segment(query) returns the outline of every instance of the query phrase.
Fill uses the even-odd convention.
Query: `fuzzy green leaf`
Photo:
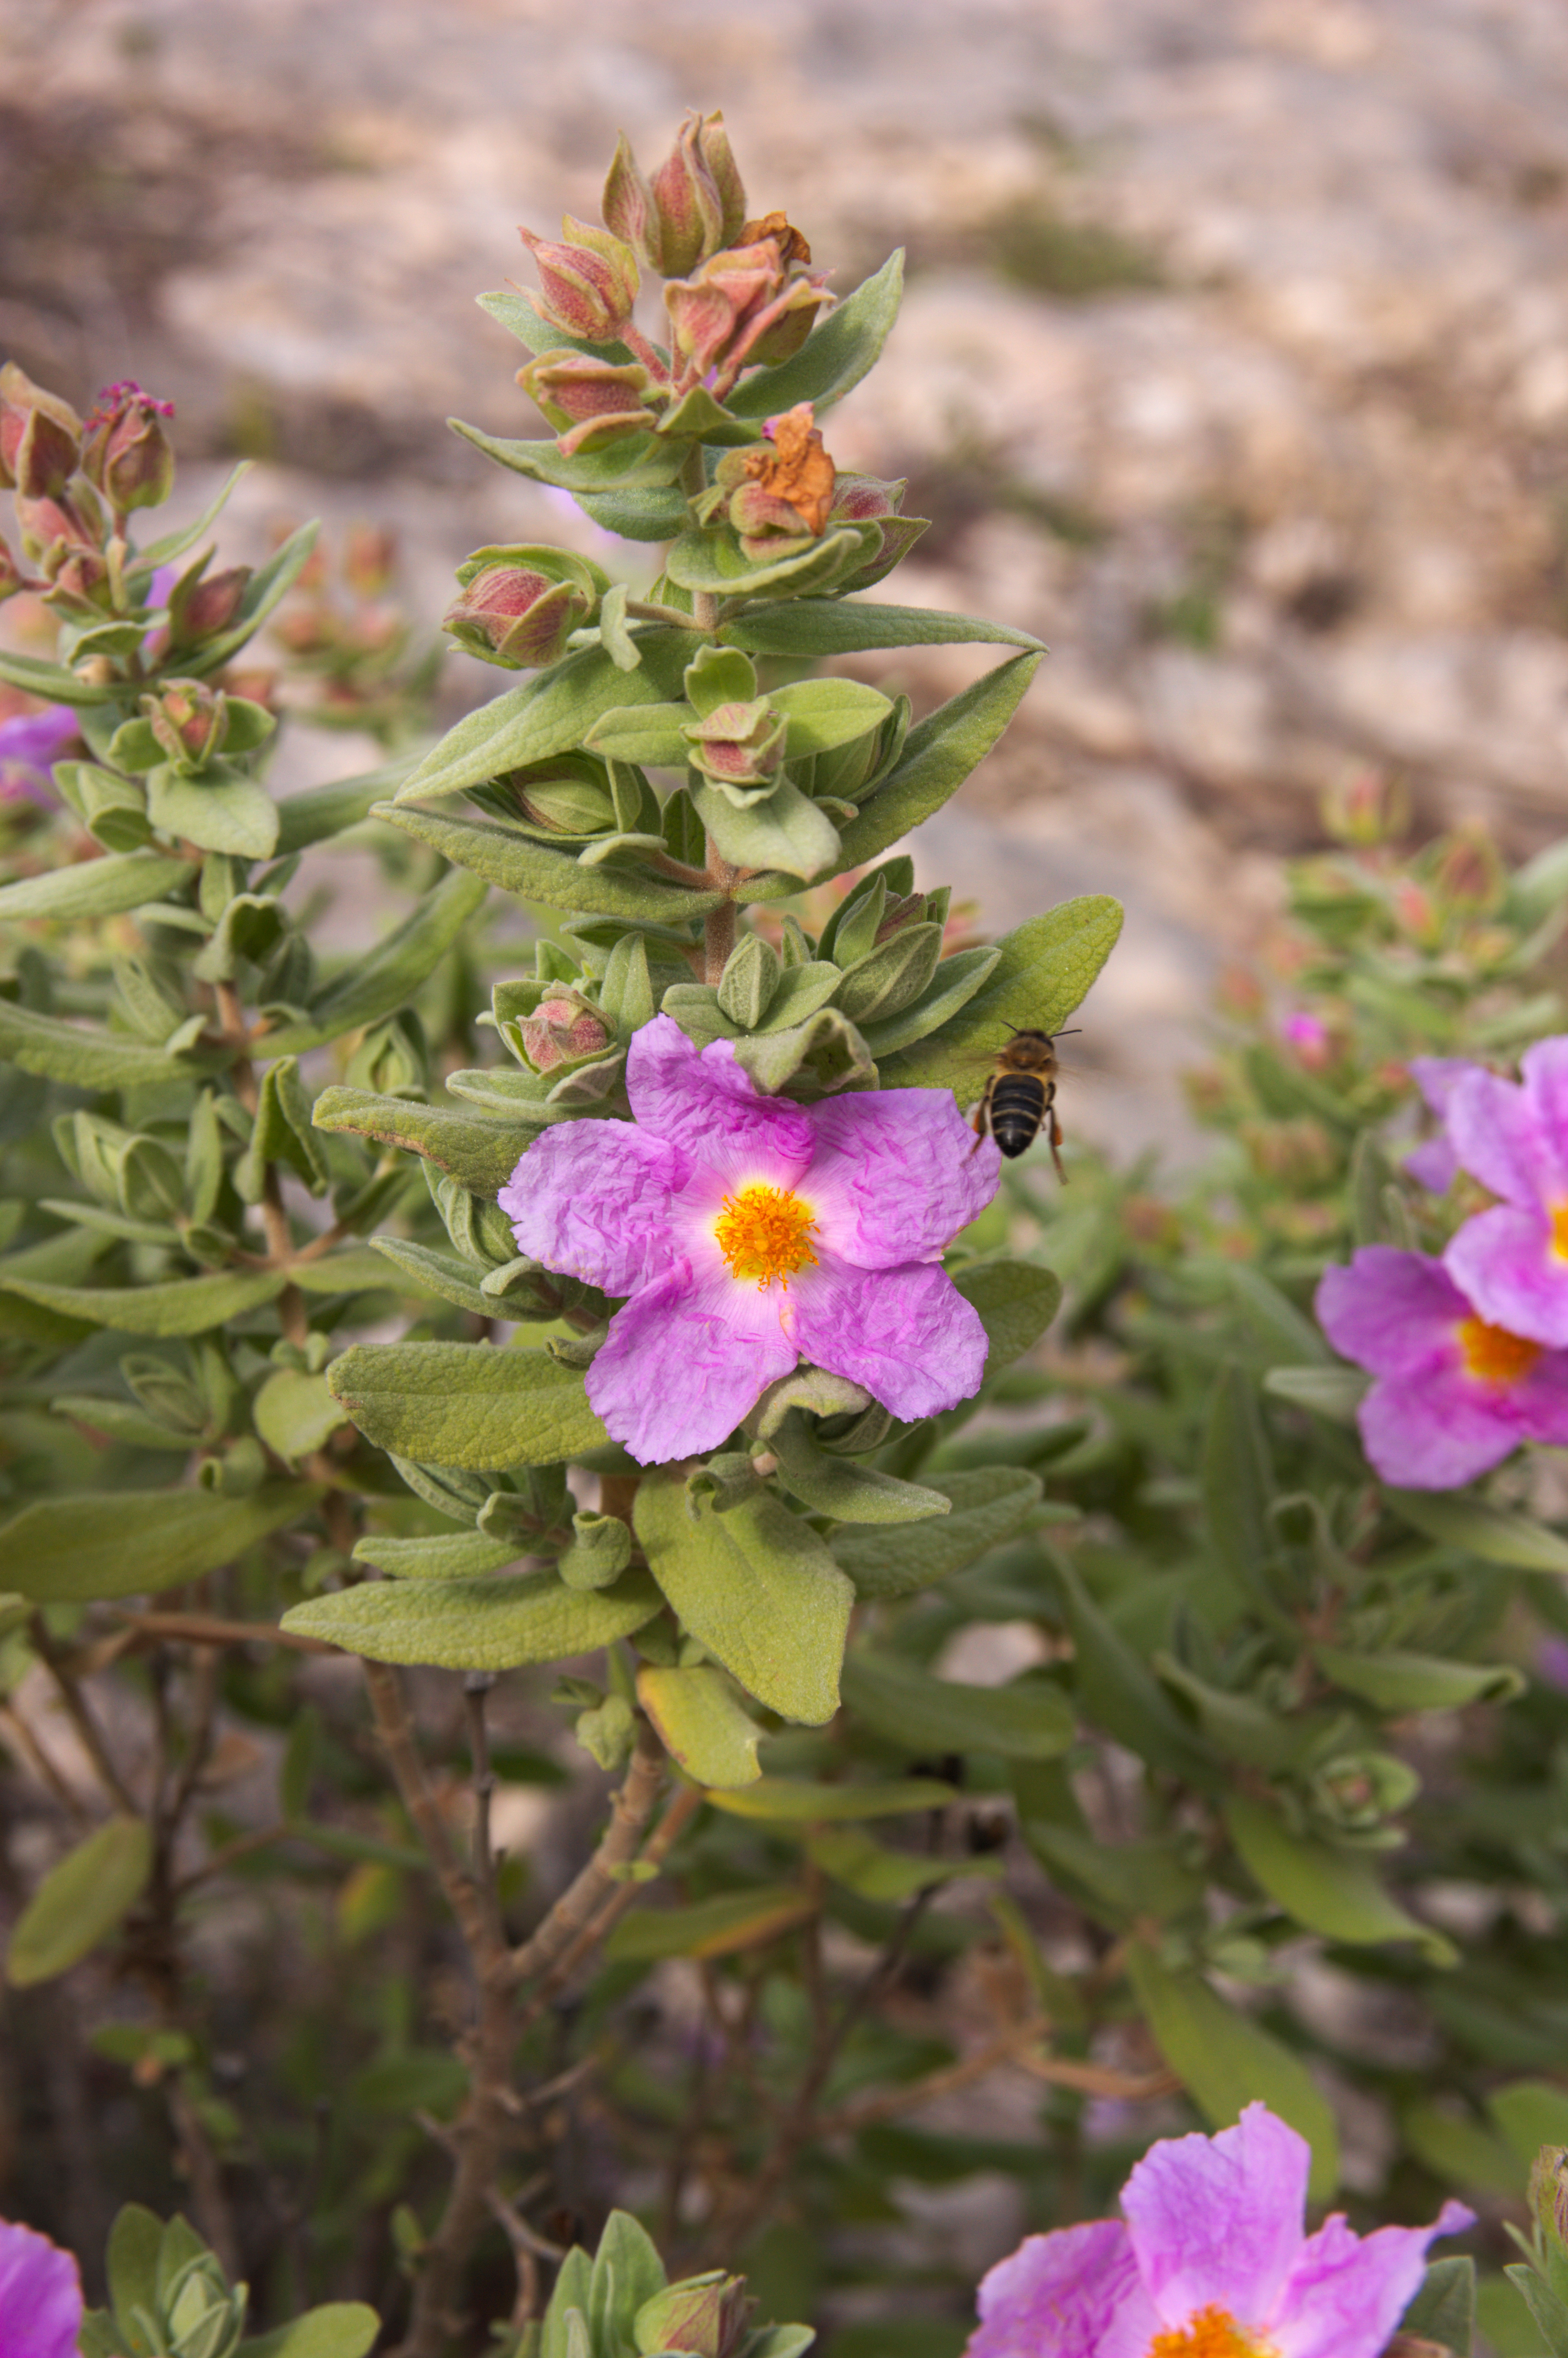
[[[753,654],[796,658],[819,658],[858,651],[930,644],[993,644],[1042,653],[1042,643],[1030,633],[978,618],[925,609],[817,597],[754,607],[719,629],[720,642]]]
[[[631,1634],[660,1611],[663,1600],[647,1575],[633,1571],[611,1589],[589,1591],[569,1589],[552,1573],[519,1577],[406,1579],[373,1583],[308,1600],[286,1612],[281,1626],[287,1630],[319,1639],[374,1660],[455,1669],[498,1671],[585,1654]]]
[[[151,1872],[153,1857],[152,1833],[142,1819],[121,1814],[97,1828],[47,1873],[14,1926],[6,1952],[6,1976],[14,1987],[29,1986],[58,1976],[88,1954],[113,1932],[143,1893]]]
[[[408,1001],[456,942],[487,896],[484,882],[471,875],[454,873],[445,876],[409,916],[315,998],[307,1022],[284,1025],[257,1043],[261,1054],[271,1055],[300,1055],[349,1032],[377,1022]]]
[[[756,1751],[763,1731],[744,1711],[724,1673],[711,1667],[664,1668],[644,1662],[638,1668],[637,1697],[673,1758],[692,1779],[706,1788],[734,1789],[755,1781],[761,1774]]]
[[[797,1412],[784,1417],[773,1434],[771,1445],[780,1463],[780,1477],[785,1487],[813,1511],[852,1524],[907,1524],[951,1513],[951,1501],[939,1491],[898,1479],[878,1469],[822,1449]]]
[[[582,1375],[545,1352],[473,1344],[428,1342],[385,1346],[355,1346],[331,1364],[328,1383],[355,1424],[375,1445],[402,1456],[439,1466],[490,1468],[556,1463],[604,1444],[609,1437],[587,1401]]]
[[[736,1953],[771,1942],[816,1913],[817,1902],[797,1887],[765,1886],[723,1894],[677,1909],[637,1909],[615,1926],[604,1946],[609,1963],[648,1962],[675,1955],[705,1959]]]
[[[1018,1532],[1027,1521],[1042,1495],[1038,1476],[1021,1468],[995,1467],[949,1474],[928,1486],[948,1498],[952,1510],[947,1517],[888,1532],[867,1529],[841,1530],[832,1536],[833,1555],[863,1598],[894,1597],[917,1593],[970,1563]]]
[[[535,1132],[514,1122],[490,1120],[478,1114],[427,1106],[341,1085],[325,1089],[313,1107],[312,1120],[317,1129],[356,1135],[420,1154],[475,1195],[493,1199],[509,1179]]]
[[[1026,1682],[1002,1687],[979,1687],[935,1677],[902,1655],[860,1647],[847,1656],[842,1681],[845,1703],[880,1734],[918,1754],[979,1751],[1033,1761],[1055,1758],[1069,1747],[1075,1734],[1075,1714],[1068,1695],[1054,1684]]]
[[[167,896],[189,882],[197,872],[195,863],[150,852],[133,852],[78,862],[0,887],[0,922],[49,918],[58,920],[103,916],[126,912]]]
[[[411,773],[419,756],[410,751],[371,772],[300,793],[280,803],[277,856],[283,859],[313,844],[337,837],[368,817],[374,804],[397,789]]]
[[[1366,1855],[1341,1851],[1328,1843],[1293,1833],[1266,1803],[1235,1793],[1226,1802],[1227,1823],[1240,1857],[1261,1888],[1300,1924],[1332,1940],[1356,1945],[1410,1940],[1422,1945],[1434,1963],[1453,1965],[1459,1954],[1446,1936],[1410,1916],[1382,1887]]]
[[[1019,926],[996,945],[1000,954],[995,968],[956,1018],[881,1065],[883,1087],[947,1087],[964,1103],[979,1098],[989,1065],[1007,1039],[1009,1024],[1056,1033],[1081,1001],[1115,946],[1122,923],[1121,904],[1105,895],[1075,898]]]
[[[215,764],[202,778],[185,776],[166,763],[153,769],[147,780],[147,812],[153,826],[208,850],[250,860],[271,858],[279,834],[278,808],[264,787],[248,776],[226,771],[227,765]]]
[[[58,1313],[96,1325],[143,1336],[189,1336],[207,1332],[276,1299],[287,1282],[284,1271],[220,1271],[190,1278],[120,1288],[68,1286],[27,1277],[0,1267],[0,1289]]]
[[[393,1578],[479,1577],[514,1563],[527,1550],[513,1540],[495,1541],[479,1531],[455,1531],[407,1537],[372,1534],[357,1541],[352,1552],[354,1562],[372,1563]]]
[[[365,2358],[380,2331],[380,2320],[375,2311],[363,2303],[352,2301],[325,2303],[264,2335],[241,2341],[234,2358]]]
[[[1525,1691],[1524,1674],[1511,1665],[1471,1663],[1400,1650],[1365,1654],[1322,1644],[1312,1650],[1318,1666],[1336,1686],[1390,1714],[1460,1708],[1476,1702],[1508,1702]]]
[[[1383,1496],[1401,1519],[1433,1541],[1487,1562],[1528,1572],[1568,1573],[1568,1541],[1550,1528],[1525,1516],[1497,1509],[1476,1498],[1384,1487]]]
[[[844,395],[872,368],[896,319],[903,294],[903,251],[900,249],[816,325],[798,352],[783,362],[748,376],[727,396],[726,407],[737,416],[762,419],[776,415],[802,401],[811,401],[820,412]]]
[[[958,1798],[956,1788],[941,1779],[921,1777],[875,1781],[815,1782],[766,1775],[745,1788],[713,1795],[714,1805],[726,1813],[758,1822],[795,1824],[856,1823],[881,1817],[914,1814],[944,1808]]]
[[[579,744],[595,719],[611,707],[678,698],[684,669],[693,652],[692,633],[675,628],[640,633],[641,665],[634,673],[622,673],[607,652],[597,645],[570,655],[530,683],[507,691],[465,717],[437,745],[398,791],[396,804],[462,791]]]
[[[722,858],[742,870],[776,871],[792,882],[791,889],[837,866],[839,837],[828,817],[785,775],[771,795],[743,809],[737,809],[720,791],[704,782],[693,784],[692,799],[698,817]],[[639,880],[638,892],[646,891]]]
[[[191,1079],[196,1071],[232,1061],[225,1055],[176,1059],[158,1047],[43,1015],[0,999],[0,1056],[27,1073],[91,1090],[163,1086]]]
[[[488,822],[384,805],[374,812],[457,865],[523,899],[588,914],[638,918],[673,925],[705,914],[721,903],[722,894],[697,891],[635,869],[580,864],[575,857]]]
[[[231,1563],[257,1540],[304,1514],[318,1494],[308,1485],[276,1481],[239,1498],[201,1488],[91,1494],[34,1501],[0,1528],[0,1548],[10,1585],[39,1602],[109,1598],[178,1586]]]
[[[1016,654],[947,701],[910,730],[899,761],[876,791],[874,797],[844,829],[838,870],[866,865],[938,810],[990,751],[1010,721],[1042,658],[1036,653]]]

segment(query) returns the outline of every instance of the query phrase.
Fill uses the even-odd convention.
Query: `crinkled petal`
[[[1522,1435],[1531,1441],[1559,1446],[1568,1445],[1568,1351],[1547,1351],[1521,1381],[1511,1389],[1511,1412]]]
[[[511,1222],[520,1250],[554,1270],[599,1286],[612,1294],[628,1294],[666,1268],[678,1250],[671,1223],[671,1204],[690,1174],[686,1159],[665,1141],[624,1122],[587,1119],[562,1123],[548,1130],[525,1152],[498,1198]]]
[[[1450,1141],[1444,1136],[1427,1141],[1412,1151],[1405,1159],[1402,1170],[1421,1185],[1435,1194],[1445,1194],[1458,1174],[1458,1159]]]
[[[1336,1352],[1377,1375],[1404,1378],[1455,1357],[1454,1326],[1472,1314],[1471,1305],[1438,1261],[1424,1254],[1387,1246],[1359,1248],[1348,1267],[1329,1267],[1319,1283],[1314,1306],[1318,1322]]]
[[[736,1058],[732,1042],[717,1040],[700,1053],[671,1017],[661,1015],[637,1032],[627,1055],[627,1088],[637,1123],[680,1150],[695,1164],[713,1167],[732,1185],[758,1178],[789,1189],[812,1159],[816,1139],[807,1109],[788,1100],[762,1095]]]
[[[819,1265],[791,1279],[796,1340],[804,1358],[861,1385],[897,1418],[912,1422],[953,1407],[977,1391],[985,1368],[989,1343],[979,1316],[939,1267],[927,1261],[891,1270],[860,1271],[824,1254]]]
[[[1506,1202],[1522,1209],[1568,1198],[1568,1162],[1559,1139],[1553,1138],[1530,1091],[1478,1068],[1459,1079],[1451,1095],[1446,1112],[1447,1130],[1462,1167]]]
[[[1031,2237],[983,2277],[977,2299],[981,2321],[967,2345],[965,2358],[1141,2358],[1160,2325],[1140,2281],[1125,2225],[1107,2220]]]
[[[0,2358],[75,2358],[83,2313],[83,2297],[77,2260],[40,2234],[21,2225],[0,2222]]]
[[[1525,1051],[1519,1062],[1524,1087],[1546,1135],[1550,1138],[1560,1167],[1568,1168],[1568,1035],[1557,1035],[1537,1042]]]
[[[1258,2102],[1246,2106],[1237,2125],[1211,2138],[1196,2134],[1155,2144],[1131,2172],[1121,2199],[1141,2277],[1162,2323],[1174,2329],[1205,2306],[1217,2306],[1245,2326],[1260,2324],[1272,2314],[1280,2292],[1302,2247],[1310,2148],[1303,2137]]]
[[[1401,2315],[1422,2284],[1429,2244],[1439,2236],[1459,2233],[1475,2224],[1475,2215],[1460,2203],[1448,2202],[1433,2225],[1423,2229],[1387,2226],[1362,2239],[1351,2232],[1337,2213],[1303,2244],[1281,2292],[1275,2316],[1266,2321],[1267,2339],[1281,2358],[1377,2358],[1397,2330]]]
[[[714,1448],[727,1438],[769,1383],[794,1369],[799,1352],[784,1330],[790,1297],[773,1286],[764,1290],[734,1282],[727,1273],[698,1279],[684,1259],[662,1278],[640,1291],[612,1317],[607,1338],[588,1369],[588,1400],[614,1438],[642,1465],[659,1464]]]
[[[815,1206],[827,1247],[861,1269],[884,1269],[938,1258],[953,1238],[991,1202],[1000,1182],[1001,1158],[991,1138],[977,1139],[948,1091],[902,1089],[831,1099],[808,1109],[818,1150],[802,1187]]]
[[[1377,1382],[1358,1405],[1357,1421],[1368,1459],[1382,1479],[1397,1487],[1417,1489],[1444,1489],[1460,1487],[1500,1462],[1526,1437],[1510,1390],[1480,1385],[1455,1368],[1410,1379],[1389,1379]]]
[[[1445,1117],[1449,1101],[1459,1080],[1466,1075],[1484,1069],[1466,1058],[1418,1057],[1408,1060],[1406,1069],[1416,1083],[1429,1109],[1441,1119]]]
[[[1478,1316],[1514,1334],[1556,1347],[1568,1347],[1568,1262],[1554,1249],[1552,1227],[1539,1208],[1519,1209],[1507,1203],[1475,1216],[1462,1226],[1444,1251],[1444,1265],[1469,1298]]]

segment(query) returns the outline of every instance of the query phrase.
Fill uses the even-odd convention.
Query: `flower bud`
[[[169,595],[169,644],[177,648],[189,648],[230,627],[240,609],[253,568],[240,566],[203,579],[205,557],[177,582]]]
[[[671,155],[646,181],[622,133],[604,186],[603,217],[610,229],[631,244],[642,265],[667,278],[682,276],[739,235],[745,222],[745,196],[719,112],[705,118],[694,111],[687,115]]]
[[[341,568],[345,585],[357,599],[373,600],[384,597],[392,588],[397,572],[398,541],[395,531],[361,523],[351,525],[345,535]]]
[[[141,708],[165,754],[183,772],[200,770],[220,752],[229,731],[228,698],[222,692],[197,680],[170,680],[158,696],[142,698]]]
[[[690,2358],[730,2358],[744,2336],[752,2302],[746,2292],[744,2279],[715,2272],[674,2284],[642,2305],[633,2323],[636,2351],[647,2358],[653,2353],[674,2352],[690,2354]]]
[[[1366,771],[1327,792],[1323,798],[1322,816],[1325,830],[1337,840],[1365,848],[1396,840],[1408,831],[1411,817],[1409,795],[1401,782],[1374,771]]]
[[[547,1072],[562,1065],[603,1053],[611,1044],[612,1034],[599,1011],[577,993],[563,989],[540,1003],[533,1015],[518,1024],[519,1044],[529,1063],[539,1072]]]
[[[449,611],[442,624],[468,652],[506,667],[541,667],[559,658],[572,632],[592,622],[609,582],[598,567],[563,551],[532,545],[490,547],[476,553],[457,572],[462,594]]]
[[[535,402],[550,424],[559,428],[559,447],[563,455],[601,448],[630,434],[649,430],[655,422],[654,412],[644,404],[653,384],[648,372],[641,363],[616,364],[569,351],[546,353],[518,372],[516,383]]]
[[[243,2332],[246,2298],[244,2288],[231,2288],[216,2257],[205,2249],[189,2261],[167,2297],[163,2323],[171,2358],[231,2358]]]
[[[725,454],[716,470],[715,483],[730,491],[729,519],[741,536],[742,552],[754,561],[784,553],[810,538],[821,536],[827,527],[838,474],[815,424],[812,404],[804,403],[766,423],[767,441]]]
[[[846,744],[827,751],[800,764],[795,773],[798,784],[814,798],[859,806],[870,797],[901,752],[908,726],[908,704],[895,705],[882,720]],[[924,911],[924,896],[916,894],[907,905],[917,912]],[[897,926],[885,921],[878,941]],[[918,914],[907,922],[921,922]]]
[[[681,729],[689,748],[690,766],[720,788],[746,790],[730,795],[741,806],[758,798],[757,790],[775,784],[783,763],[787,724],[785,718],[762,698],[752,701],[722,703],[705,718]]]
[[[16,489],[24,499],[54,499],[61,493],[80,461],[81,422],[69,404],[35,384],[16,364],[8,362],[0,370],[0,486]]]
[[[514,814],[525,823],[551,834],[585,838],[614,829],[617,812],[605,766],[589,754],[569,751],[506,773],[486,792],[496,806]]]
[[[168,498],[174,478],[174,452],[161,421],[174,416],[174,405],[155,400],[135,383],[128,380],[103,390],[88,419],[82,459],[83,470],[117,513],[158,504]]]
[[[667,284],[665,297],[675,350],[700,376],[718,371],[713,389],[721,399],[744,366],[787,358],[805,340],[826,293],[825,276],[806,271],[810,247],[780,212],[745,227],[739,245],[711,254],[692,276]]]
[[[1484,825],[1472,825],[1457,830],[1439,843],[1433,880],[1439,900],[1450,909],[1476,914],[1489,914],[1499,905],[1506,889],[1506,875],[1498,852]]]
[[[539,265],[541,294],[529,298],[541,319],[559,331],[590,343],[614,341],[629,320],[641,281],[636,258],[630,246],[605,230],[594,229],[566,215],[563,222],[563,243],[546,242],[524,227],[518,233]]]
[[[928,526],[928,519],[903,516],[899,511],[907,479],[889,482],[866,474],[840,473],[837,476],[827,527],[875,523],[881,532],[881,547],[849,577],[834,583],[835,596],[873,586],[893,569]]]
[[[105,606],[108,600],[109,563],[78,499],[27,498],[18,493],[17,509],[25,551],[49,586],[46,602],[73,610]]]

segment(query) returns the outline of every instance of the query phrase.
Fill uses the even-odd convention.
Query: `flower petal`
[[[796,1340],[801,1355],[815,1365],[860,1384],[898,1418],[910,1422],[953,1407],[978,1390],[989,1347],[980,1317],[937,1265],[921,1261],[896,1269],[860,1271],[826,1253],[817,1268],[802,1271],[791,1283]]]
[[[1522,1436],[1532,1441],[1560,1446],[1568,1445],[1568,1352],[1547,1351],[1521,1382],[1511,1390],[1511,1412]]]
[[[1412,1151],[1405,1159],[1402,1170],[1421,1185],[1435,1194],[1444,1194],[1453,1184],[1458,1170],[1458,1159],[1446,1136],[1426,1141]]]
[[[1446,1113],[1448,1131],[1462,1167],[1506,1202],[1526,1209],[1568,1196],[1568,1163],[1558,1138],[1553,1137],[1531,1092],[1481,1069],[1461,1077],[1451,1094]]]
[[[1450,1241],[1443,1256],[1444,1264],[1485,1321],[1556,1348],[1568,1345],[1568,1262],[1554,1249],[1552,1228],[1540,1208],[1519,1209],[1505,1203],[1468,1219]]]
[[[526,1152],[498,1196],[522,1251],[554,1270],[598,1285],[612,1294],[627,1294],[667,1266],[677,1250],[671,1227],[671,1203],[689,1174],[686,1159],[664,1141],[624,1122],[586,1119],[562,1123],[546,1132]]]
[[[1319,1284],[1314,1305],[1317,1320],[1338,1354],[1380,1376],[1411,1376],[1457,1356],[1454,1327],[1471,1314],[1471,1304],[1437,1261],[1426,1255],[1384,1245],[1359,1248],[1348,1267],[1329,1267]]]
[[[1132,2171],[1121,2198],[1141,2279],[1163,2324],[1183,2327],[1195,2312],[1210,2304],[1227,2311],[1246,2330],[1267,2320],[1303,2244],[1305,2194],[1311,2155],[1307,2141],[1258,2102],[1242,2111],[1238,2124],[1211,2138],[1196,2134],[1155,2144]]]
[[[694,1163],[716,1168],[730,1184],[754,1176],[790,1188],[809,1162],[816,1143],[808,1110],[788,1100],[762,1096],[736,1059],[733,1042],[717,1041],[699,1052],[671,1017],[659,1015],[636,1033],[628,1054],[626,1087],[637,1123],[680,1150]]]
[[[1418,1087],[1428,1109],[1441,1119],[1445,1117],[1449,1101],[1460,1079],[1468,1074],[1484,1069],[1469,1059],[1418,1056],[1408,1060],[1406,1069]]]
[[[937,1259],[952,1238],[991,1202],[1000,1183],[1001,1159],[992,1139],[977,1139],[948,1091],[903,1089],[830,1099],[809,1109],[818,1152],[802,1184],[816,1213],[827,1248],[861,1269],[881,1269]]]
[[[1459,2202],[1448,2202],[1433,2226],[1420,2230],[1390,2226],[1359,2239],[1336,2213],[1303,2245],[1281,2292],[1275,2315],[1265,2321],[1268,2339],[1281,2358],[1377,2358],[1397,2329],[1404,2310],[1422,2284],[1429,2244],[1440,2235],[1460,2233],[1476,2223],[1474,2214]]]
[[[981,2321],[967,2345],[965,2358],[1140,2358],[1160,2325],[1139,2280],[1127,2230],[1120,2222],[1108,2220],[1031,2237],[983,2277],[976,2296]]]
[[[1543,1130],[1552,1142],[1560,1166],[1568,1165],[1568,1035],[1556,1035],[1536,1043],[1525,1051],[1519,1062],[1525,1089]]]
[[[589,1368],[586,1380],[589,1401],[612,1434],[641,1465],[659,1464],[716,1447],[727,1438],[769,1383],[794,1369],[799,1352],[784,1329],[790,1295],[735,1282],[727,1272],[697,1279],[685,1260],[637,1293],[612,1318],[607,1338]]]
[[[1357,1421],[1367,1455],[1382,1480],[1410,1489],[1444,1489],[1462,1486],[1507,1457],[1526,1435],[1508,1391],[1477,1384],[1455,1369],[1441,1370],[1422,1379],[1390,1379],[1377,1382],[1357,1407]]]
[[[83,2313],[83,2299],[77,2260],[40,2234],[21,2225],[0,2221],[0,2320],[5,2330],[0,2341],[5,2358],[75,2358]]]

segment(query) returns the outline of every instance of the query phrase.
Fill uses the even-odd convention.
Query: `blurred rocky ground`
[[[1218,964],[1254,941],[1278,901],[1276,854],[1316,840],[1318,795],[1370,763],[1398,768],[1428,826],[1481,817],[1522,851],[1563,828],[1568,740],[1568,9],[1552,0],[601,0],[585,11],[512,0],[9,0],[0,21],[0,347],[77,400],[124,373],[178,401],[183,451],[259,457],[235,529],[316,508],[398,527],[420,620],[438,621],[452,561],[486,539],[592,534],[442,430],[449,411],[505,434],[535,429],[512,379],[517,349],[471,297],[526,271],[514,224],[549,229],[562,206],[590,218],[617,128],[655,161],[687,104],[723,105],[755,209],[784,203],[846,290],[896,242],[910,247],[911,291],[883,367],[833,416],[827,441],[840,465],[912,477],[906,507],[933,525],[898,581],[904,598],[995,614],[1046,636],[1054,651],[1005,743],[924,841],[925,860],[1004,925],[1068,891],[1111,889],[1129,900],[1129,935],[1093,1000],[1085,1052],[1112,1080],[1079,1124],[1129,1144],[1181,1131],[1170,1071],[1190,1049]],[[898,675],[926,705],[974,674],[978,650],[898,657]],[[317,776],[361,750],[298,737],[296,759]],[[458,704],[494,684],[455,657],[448,694]]]

